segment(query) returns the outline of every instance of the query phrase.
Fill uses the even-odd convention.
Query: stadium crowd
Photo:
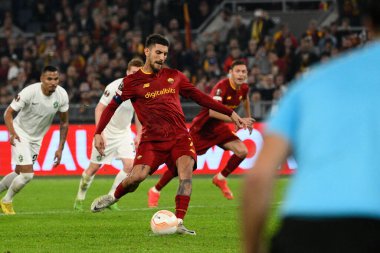
[[[307,29],[300,38],[296,37],[285,23],[276,23],[265,10],[256,10],[251,20],[243,20],[241,16],[225,8],[221,13],[222,26],[212,32],[200,34],[192,40],[191,45],[186,49],[183,31],[183,15],[181,1],[159,0],[148,1],[120,0],[115,1],[97,0],[75,1],[71,0],[55,1],[40,0],[22,1],[12,1],[12,11],[1,11],[0,38],[0,104],[9,104],[16,94],[26,85],[39,80],[39,74],[42,67],[48,64],[58,66],[61,72],[61,85],[68,91],[70,102],[88,105],[96,103],[109,82],[124,75],[128,60],[136,56],[143,57],[144,39],[151,32],[164,34],[172,44],[167,64],[184,72],[197,87],[208,93],[220,78],[226,75],[233,60],[244,59],[247,63],[249,70],[248,82],[252,104],[258,101],[276,101],[286,89],[287,83],[316,63],[323,62],[345,50],[365,43],[366,37],[351,30],[351,18],[344,18],[320,28],[315,20],[310,21]],[[198,0],[189,4],[190,17],[197,16],[191,20],[192,27],[196,28],[209,16],[213,7],[222,1]],[[344,9],[348,16],[356,11],[355,6]]]

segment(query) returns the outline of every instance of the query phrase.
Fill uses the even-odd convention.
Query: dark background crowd
[[[308,26],[301,36],[294,35],[287,24],[274,19],[264,9],[256,9],[249,19],[241,17],[239,11],[234,13],[230,8],[224,8],[219,15],[221,26],[217,29],[193,36],[191,43],[186,46],[184,27],[183,1],[161,0],[117,0],[113,1],[101,0],[64,0],[60,1],[46,0],[16,0],[10,1],[0,0],[0,105],[7,105],[22,88],[31,83],[39,81],[40,70],[47,64],[58,66],[61,72],[61,84],[69,93],[70,102],[88,105],[97,103],[106,85],[117,78],[124,76],[128,60],[134,57],[143,57],[144,39],[151,33],[165,34],[171,44],[167,64],[184,72],[195,85],[205,92],[209,92],[219,79],[226,76],[233,59],[245,59],[249,69],[250,96],[253,102],[264,101],[276,101],[286,90],[289,82],[309,69],[313,64],[324,62],[346,50],[362,44],[366,41],[366,35],[363,31],[353,30],[352,26],[360,25],[360,1],[350,0],[339,0],[339,19],[321,27],[316,20],[307,20]],[[202,0],[190,0],[188,4],[192,29],[198,29],[211,13],[223,1]],[[328,9],[326,2],[321,1],[312,8]]]

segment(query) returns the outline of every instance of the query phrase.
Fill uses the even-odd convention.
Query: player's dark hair
[[[142,67],[144,65],[144,61],[143,63],[142,59],[138,58],[134,58],[130,60],[127,66],[128,71],[131,67]]]
[[[158,44],[169,47],[169,42],[163,35],[157,34],[151,34],[151,35],[147,37],[145,44],[146,49],[147,48],[156,44]]]
[[[42,69],[41,73],[43,74],[47,72],[57,72],[59,71],[57,67],[49,65],[47,66],[46,66]]]
[[[236,66],[241,65],[245,65],[246,67],[246,62],[244,60],[240,59],[238,60],[233,61],[230,67],[230,69],[232,69]]]
[[[371,19],[372,23],[378,31],[379,29],[380,31],[380,1],[376,0],[367,0],[365,4],[364,12],[366,16],[367,16]]]

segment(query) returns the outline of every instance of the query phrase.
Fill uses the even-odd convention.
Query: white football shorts
[[[34,163],[37,159],[40,149],[41,146],[39,142],[31,142],[27,140],[19,135],[20,139],[20,143],[18,140],[15,140],[15,145],[11,146],[12,160],[12,164],[21,165],[33,165]]]
[[[121,159],[134,159],[136,154],[134,142],[131,133],[122,137],[119,136],[112,138],[105,136],[105,156],[101,156],[97,150],[94,145],[94,140],[92,144],[91,162],[98,164],[110,164],[114,158]]]

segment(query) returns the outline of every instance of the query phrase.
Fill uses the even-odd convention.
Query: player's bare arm
[[[5,112],[4,113],[4,117],[5,123],[10,135],[10,143],[13,147],[15,144],[15,140],[19,140],[17,141],[20,142],[20,139],[15,130],[13,124],[13,116],[14,112],[15,112],[11,106],[8,106]]]
[[[268,135],[264,137],[264,146],[255,164],[254,168],[250,170],[244,183],[243,192],[243,199],[242,203],[243,207],[242,211],[243,223],[243,236],[245,237],[244,252],[249,253],[260,252],[261,244],[261,237],[265,222],[267,211],[271,202],[272,192],[271,190],[273,185],[277,169],[290,153],[290,147],[287,141],[279,135]]]
[[[97,126],[99,122],[101,116],[106,107],[107,106],[101,103],[98,103],[95,109],[95,125]]]
[[[59,114],[60,118],[60,139],[57,151],[55,153],[54,161],[54,166],[56,166],[60,164],[62,153],[66,139],[68,131],[69,124],[69,120],[68,111],[64,112],[60,112]]]

